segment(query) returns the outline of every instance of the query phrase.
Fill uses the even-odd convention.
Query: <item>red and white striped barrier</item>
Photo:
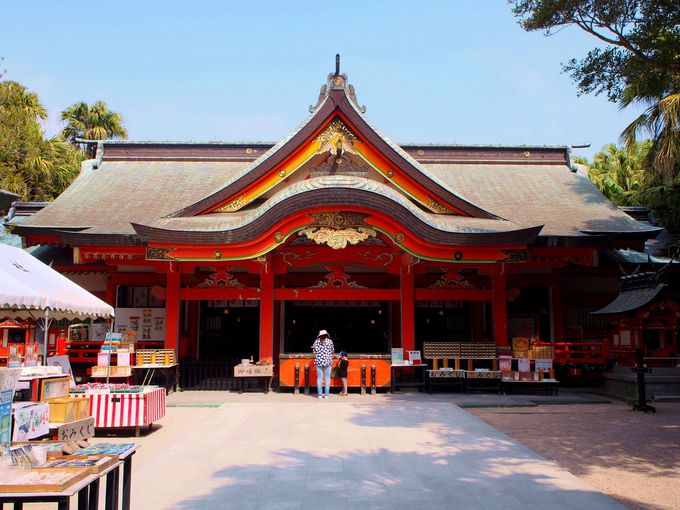
[[[137,427],[150,425],[164,417],[166,408],[165,402],[166,396],[165,388],[146,389],[139,393],[95,393],[73,394],[77,397],[90,398],[90,414],[95,420],[95,427],[109,428],[122,427]]]

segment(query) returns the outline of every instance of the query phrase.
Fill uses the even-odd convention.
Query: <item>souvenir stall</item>
[[[0,314],[1,318],[18,319],[32,318],[43,331],[43,336],[41,343],[41,354],[44,361],[47,356],[47,338],[50,325],[53,320],[81,318],[113,318],[115,312],[113,308],[84,289],[21,249],[0,244]]]
[[[22,357],[26,355],[27,345],[30,352],[34,352],[37,346],[33,343],[35,336],[35,325],[32,320],[4,319],[0,318],[0,367],[5,366],[10,366],[10,362],[16,366],[16,363],[20,362]]]

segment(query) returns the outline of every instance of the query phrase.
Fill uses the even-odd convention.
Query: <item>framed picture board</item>
[[[70,384],[70,377],[68,376],[63,377],[40,379],[38,386],[38,399],[39,401],[66,396],[69,394]]]

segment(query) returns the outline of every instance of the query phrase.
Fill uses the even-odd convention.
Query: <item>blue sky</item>
[[[367,116],[397,142],[494,144],[592,144],[591,149],[574,151],[587,157],[613,141],[634,116],[634,111],[621,112],[603,96],[577,96],[576,86],[561,71],[560,63],[584,55],[596,41],[576,29],[567,29],[552,37],[522,31],[504,0],[407,2],[403,1],[285,2],[221,2],[127,1],[112,2],[2,2],[1,11],[0,51],[7,79],[16,80],[38,93],[51,116],[45,128],[51,135],[59,130],[58,112],[78,101],[103,100],[122,115],[132,140],[168,140],[277,141],[301,122],[333,67],[336,52],[342,55],[342,68],[356,88],[360,103],[367,106]]]

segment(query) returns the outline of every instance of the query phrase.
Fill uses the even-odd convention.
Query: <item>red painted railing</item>
[[[606,342],[557,342],[553,343],[537,342],[531,345],[547,346],[551,346],[555,349],[554,358],[555,364],[568,365],[604,365],[608,355],[608,346]]]

